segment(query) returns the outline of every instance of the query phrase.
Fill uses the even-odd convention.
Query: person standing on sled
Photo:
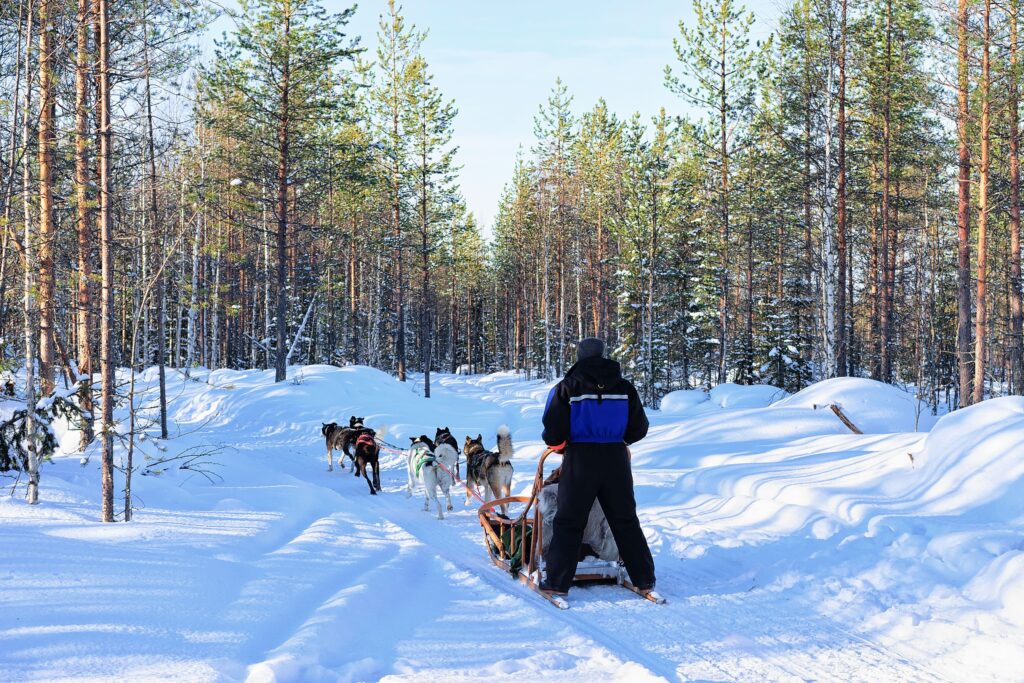
[[[564,449],[557,498],[557,511],[553,525],[553,536],[546,557],[546,576],[540,587],[542,591],[557,595],[566,595],[575,576],[584,530],[595,499],[599,500],[634,588],[643,594],[653,591],[655,584],[654,561],[637,517],[628,445],[643,439],[648,431],[649,423],[636,390],[632,384],[622,377],[619,362],[604,358],[605,342],[596,338],[586,338],[579,343],[576,362],[549,394],[543,418],[543,441],[556,450]]]

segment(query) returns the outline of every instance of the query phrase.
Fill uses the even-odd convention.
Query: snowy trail
[[[597,587],[573,590],[570,613],[557,612],[485,561],[468,562],[464,557],[483,556],[479,530],[473,513],[468,521],[472,533],[453,534],[413,504],[403,510],[391,512],[393,506],[378,501],[380,512],[454,565],[484,577],[494,588],[517,595],[554,615],[544,615],[561,622],[613,652],[620,653],[667,680],[710,678],[729,680],[822,680],[828,678],[855,679],[869,671],[867,677],[876,680],[943,680],[881,646],[861,638],[831,620],[814,616],[812,606],[770,593],[732,595],[725,597],[685,596],[689,578],[685,572],[659,569],[659,590],[677,599],[667,606],[654,606],[614,587]],[[528,480],[537,459],[516,457],[520,482]],[[388,470],[396,492],[404,486],[404,470]],[[507,397],[493,392],[478,395],[481,399],[507,403]],[[748,657],[738,652],[747,643],[756,645],[757,653]],[[538,451],[539,443],[517,449]],[[465,525],[465,515],[459,515],[460,529]],[[529,406],[539,414],[540,405]]]
[[[430,401],[415,396],[415,383],[403,385],[367,368],[310,367],[299,384],[273,385],[266,373],[217,371],[195,381],[174,377],[172,419],[181,436],[170,445],[218,447],[223,483],[210,485],[194,473],[170,471],[136,480],[144,506],[130,525],[97,524],[97,463],[81,469],[74,455],[56,458],[44,471],[44,504],[31,509],[15,499],[0,499],[0,666],[6,680],[491,680],[928,681],[1021,680],[1000,664],[1024,653],[1018,638],[1024,582],[1014,578],[1024,566],[1024,530],[1009,488],[1018,472],[997,458],[1024,442],[1024,405],[1007,404],[978,425],[974,448],[955,455],[970,468],[938,467],[925,436],[911,433],[850,435],[830,414],[786,401],[778,407],[725,409],[704,404],[688,414],[653,413],[651,435],[633,450],[638,504],[669,605],[655,606],[613,586],[573,590],[569,612],[556,610],[488,562],[475,512],[454,489],[455,511],[442,521],[422,509],[422,497],[405,498],[405,461],[390,454],[382,459],[383,496],[368,496],[365,482],[340,469],[327,473],[319,422],[359,413],[392,443],[448,425],[460,438],[481,433],[491,446],[497,424],[510,424],[516,449],[514,490],[528,487],[542,447],[536,436],[547,385],[503,374],[475,377],[440,376]],[[979,507],[954,506],[932,489],[950,479],[957,490],[990,482]],[[977,456],[987,451],[1000,477],[989,477]],[[846,397],[850,412],[871,424],[871,413]]]

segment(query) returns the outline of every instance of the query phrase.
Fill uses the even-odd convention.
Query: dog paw
[[[330,465],[327,469],[328,472],[332,472],[333,471],[333,467],[330,467]]]
[[[453,505],[449,503],[447,506],[447,511],[451,512],[452,510],[453,512]]]

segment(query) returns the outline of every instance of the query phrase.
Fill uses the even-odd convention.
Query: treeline
[[[516,165],[495,228],[493,267],[503,286],[497,301],[499,344],[510,364],[557,372],[571,362],[571,340],[588,333],[608,337],[652,402],[669,389],[729,382],[768,382],[794,391],[821,378],[851,375],[914,386],[925,404],[962,406],[987,396],[1022,392],[1021,335],[1018,4],[960,0],[953,8],[910,0],[798,0],[787,4],[772,40],[752,41],[753,16],[731,0],[697,0],[694,22],[680,25],[676,62],[665,69],[665,87],[678,98],[671,108],[692,114],[616,117],[602,101],[579,115],[561,82],[537,116],[536,145]]]
[[[576,338],[605,336],[652,406],[668,390],[725,382],[766,382],[794,390],[820,378],[855,374],[913,386],[927,404],[961,405],[1024,387],[1021,350],[1018,1],[958,0],[956,8],[914,0],[792,0],[771,41],[752,40],[753,16],[732,0],[696,0],[693,21],[680,25],[674,62],[665,70],[666,109],[621,118],[602,103],[580,110],[560,81],[536,115],[534,144],[515,162],[488,242],[460,196],[452,134],[457,108],[437,87],[423,53],[424,36],[391,1],[380,16],[376,51],[369,53],[347,29],[352,10],[329,15],[316,0],[243,0],[208,60],[194,48],[212,18],[189,0],[16,0],[0,8],[0,210],[0,332],[6,369],[29,368],[22,436],[31,433],[37,396],[76,394],[85,419],[83,449],[98,433],[107,463],[113,458],[113,407],[131,389],[113,385],[113,368],[273,368],[280,382],[292,363],[365,363],[405,377],[413,370],[429,396],[431,371],[516,369],[551,378],[571,365]]]

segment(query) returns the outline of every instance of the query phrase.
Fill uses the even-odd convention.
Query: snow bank
[[[1024,397],[1005,397],[989,400],[941,417],[928,435],[916,459],[920,481],[916,489],[908,494],[918,493],[930,514],[963,514],[980,506],[985,506],[984,518],[992,520],[1010,519],[1021,512],[1024,495]]]
[[[915,431],[915,418],[917,410],[913,396],[896,387],[869,379],[844,377],[829,379],[813,384],[794,395],[775,403],[773,407],[786,408],[800,407],[812,409],[826,408],[831,404],[837,404],[846,416],[863,432],[876,434]]]
[[[768,385],[740,385],[726,382],[715,387],[708,392],[698,389],[686,389],[670,392],[661,399],[659,409],[662,413],[676,415],[707,411],[713,408],[734,409],[763,408],[789,396],[787,391]]]
[[[723,408],[731,409],[742,408],[757,408],[766,407],[790,395],[787,391],[770,385],[740,385],[732,383],[725,383],[714,387],[709,394],[711,402]]]
[[[708,402],[709,398],[708,393],[702,390],[695,390],[684,389],[671,392],[665,395],[661,400],[660,405],[660,409],[663,413],[682,414],[690,411],[697,406]]]

